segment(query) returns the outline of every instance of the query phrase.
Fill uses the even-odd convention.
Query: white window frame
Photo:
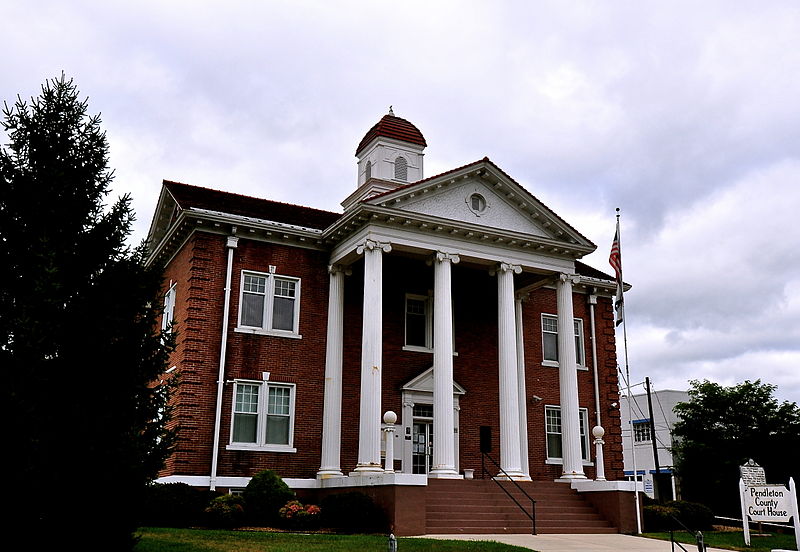
[[[563,457],[551,456],[549,449],[548,438],[550,434],[562,436],[563,428],[560,422],[561,409],[559,405],[545,405],[545,421],[544,428],[545,434],[546,464],[563,464]],[[582,461],[584,465],[594,465],[591,461],[590,443],[588,429],[588,408],[579,407],[579,414],[580,434],[582,445]],[[549,432],[547,425],[547,411],[556,411],[559,415],[559,432]]]
[[[293,444],[295,417],[296,385],[291,383],[287,383],[253,380],[235,379],[232,393],[229,443],[225,449],[230,450],[243,450],[273,452],[284,452],[295,453],[296,449]],[[258,385],[258,403],[257,410],[256,443],[234,442],[234,425],[235,421],[237,392],[240,385]],[[289,427],[287,444],[275,444],[266,442],[268,414],[268,400],[270,388],[278,388],[289,389]]]
[[[172,283],[169,289],[164,296],[164,309],[162,317],[162,330],[165,331],[169,329],[174,320],[174,314],[176,294],[176,283]]]
[[[236,332],[284,337],[300,339],[299,327],[301,292],[301,279],[296,277],[281,275],[271,272],[267,273],[250,270],[241,270],[239,304]],[[265,292],[264,311],[262,315],[263,326],[243,325],[242,320],[243,304],[245,292],[245,276],[251,276],[265,278]],[[293,330],[273,329],[273,311],[275,295],[275,287],[277,281],[289,281],[295,284],[293,323]]]
[[[431,295],[423,295],[406,293],[404,301],[404,309],[403,313],[404,327],[404,343],[403,350],[410,351],[428,352],[429,353],[433,352],[433,303]],[[423,303],[425,308],[425,346],[408,344],[408,304],[409,300],[419,301]]]
[[[580,370],[588,370],[586,364],[583,325],[583,320],[580,318],[573,318],[574,338],[576,346],[576,368]],[[555,321],[557,328],[558,316],[542,312],[541,317],[541,325],[542,333],[541,337],[542,343],[542,365],[547,366],[558,367],[559,363],[558,359],[553,360],[544,358],[545,344],[545,334],[550,334],[555,335],[556,343],[558,345],[558,331],[554,332],[545,330],[545,319],[551,319]]]
[[[650,419],[644,419],[642,420],[634,420],[632,423],[632,429],[635,443],[650,443],[652,439],[650,424]]]

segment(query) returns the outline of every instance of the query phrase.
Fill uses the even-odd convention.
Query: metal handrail
[[[698,552],[706,552],[706,547],[702,532],[698,531],[693,531],[690,529],[678,519],[670,515],[669,517],[679,524],[688,533],[693,534],[696,540]],[[683,547],[681,543],[674,540],[674,530],[670,528],[670,539],[672,546],[672,551],[674,552],[676,543],[684,552],[689,552]]]
[[[529,513],[505,487],[492,475],[488,474],[491,479],[511,498],[518,507],[532,522],[532,534],[537,535],[536,526],[536,515],[535,507],[536,501],[514,480],[503,469],[493,458],[483,451],[482,456],[482,471],[484,476],[488,473],[485,467],[483,460],[484,458],[488,458],[510,482],[514,484],[518,490],[524,494],[531,502],[531,513]]]

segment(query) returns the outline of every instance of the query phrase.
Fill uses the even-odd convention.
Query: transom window
[[[545,420],[546,440],[547,456],[548,460],[563,460],[562,437],[561,411],[559,406],[545,406]],[[589,442],[587,430],[588,424],[588,409],[579,407],[580,442],[581,440],[581,453],[583,461],[589,461]]]
[[[234,387],[233,421],[231,431],[231,443],[233,447],[261,448],[269,450],[287,451],[293,447],[294,396],[295,386],[291,384],[243,381],[236,381]]]
[[[242,279],[239,318],[239,328],[246,328],[268,332],[297,334],[299,325],[299,305],[300,279],[264,273],[250,272],[242,272]]]
[[[542,314],[542,321],[543,358],[545,364],[558,365],[558,320],[556,316]],[[582,320],[576,318],[574,321],[574,332],[576,356],[576,364],[580,367],[585,366],[585,356],[583,340],[583,325]]]
[[[394,178],[398,180],[407,181],[407,162],[405,158],[399,155],[395,160],[395,164],[394,171],[395,173]]]
[[[644,420],[636,420],[632,423],[634,439],[635,442],[647,442],[651,441],[651,436],[650,419]]]

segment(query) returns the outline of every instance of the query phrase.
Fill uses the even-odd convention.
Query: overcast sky
[[[138,218],[133,241],[145,237],[163,178],[340,212],[339,202],[354,190],[356,179],[355,147],[368,129],[393,105],[395,114],[416,124],[427,138],[426,177],[487,156],[599,246],[585,261],[606,272],[616,207],[621,208],[624,276],[634,286],[626,296],[629,360],[633,383],[650,376],[655,389],[687,389],[687,380],[707,378],[726,385],[757,378],[778,385],[778,397],[800,402],[800,181],[800,3],[795,1],[645,2],[467,2],[193,1],[81,2],[0,0],[3,23],[0,35],[0,101],[35,95],[44,80],[66,73],[89,99],[91,113],[101,112],[116,175],[113,194],[131,193]]]

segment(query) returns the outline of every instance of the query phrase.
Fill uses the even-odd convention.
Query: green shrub
[[[277,474],[270,470],[264,470],[254,475],[243,492],[246,515],[249,523],[258,526],[279,524],[279,510],[289,501],[295,498],[295,494]]]
[[[643,518],[644,530],[647,532],[660,532],[680,529],[680,525],[672,518],[678,518],[679,512],[677,508],[664,505],[653,504],[643,508]]]
[[[201,524],[204,509],[208,504],[209,500],[217,494],[206,490],[201,490],[184,483],[171,483],[163,484],[153,483],[145,489],[143,506],[139,522],[140,526],[165,527],[187,527]]]
[[[215,497],[204,511],[206,526],[217,528],[229,529],[241,526],[244,520],[244,500],[241,496],[229,494]]]
[[[351,492],[329,495],[321,501],[322,517],[321,521],[323,526],[345,532],[382,532],[388,529],[388,524],[385,513],[369,496],[362,492]]]
[[[684,501],[669,501],[662,505],[655,504],[643,507],[645,531],[652,532],[688,529],[692,531],[702,531],[712,529],[714,518],[713,512],[707,507],[701,504]],[[673,517],[680,521],[674,521]]]
[[[714,515],[711,509],[702,504],[685,501],[670,501],[664,505],[676,509],[679,513],[677,517],[685,525],[690,529],[694,531],[702,531],[711,529],[714,521]]]

